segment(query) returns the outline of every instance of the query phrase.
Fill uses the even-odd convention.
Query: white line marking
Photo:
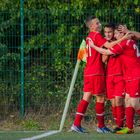
[[[20,130],[21,131],[17,130],[18,131],[5,130],[6,131],[2,130],[4,131],[0,131],[0,133],[36,133],[34,132],[39,133],[43,132],[42,133],[44,132],[45,134],[45,131],[26,131],[22,130],[24,131]]]
[[[21,140],[35,140],[45,137],[55,134],[61,132],[58,130],[53,130],[55,131],[51,131],[38,135],[32,137],[20,139]]]

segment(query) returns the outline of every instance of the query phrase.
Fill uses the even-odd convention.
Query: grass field
[[[64,132],[58,133],[44,138],[38,139],[41,140],[119,140],[117,139],[122,140],[139,140],[140,138],[140,128],[138,128],[135,132],[135,134],[127,134],[123,135],[111,134],[101,134],[94,132],[96,131],[91,131],[90,133],[86,134],[79,134],[72,132]],[[17,131],[13,132],[12,131],[10,132],[6,132],[2,131],[4,132],[0,132],[0,140],[20,140],[22,138],[26,138],[41,134],[44,132],[23,132],[25,131],[21,132],[22,131],[18,132],[15,132]]]
[[[91,131],[90,133],[86,134],[79,134],[72,132],[59,133],[55,135],[53,135],[43,139],[43,138],[39,140],[139,140],[140,138],[140,130],[137,130],[135,134],[120,135],[114,134],[100,134],[95,131]]]
[[[29,131],[31,132],[21,131],[0,131],[0,140],[20,140],[22,138],[31,137],[35,135],[39,135],[40,134],[44,132],[35,131],[37,132],[34,131],[34,132]]]

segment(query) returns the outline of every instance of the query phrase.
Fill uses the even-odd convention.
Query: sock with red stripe
[[[98,121],[98,127],[101,128],[105,126],[104,123],[104,103],[96,102],[95,108],[96,112],[96,116]]]
[[[87,109],[89,103],[85,100],[82,99],[78,105],[76,115],[76,117],[74,121],[74,125],[79,126],[81,126],[81,121]]]
[[[116,122],[118,123],[116,123],[118,127],[123,127],[124,117],[125,113],[124,112],[124,106],[116,106],[116,115],[117,121]]]
[[[116,114],[117,116],[116,111],[116,107],[114,106],[112,106],[112,115],[115,122],[117,125],[117,120],[116,122],[117,118]]]
[[[129,129],[133,129],[133,125],[134,117],[135,112],[133,107],[126,107],[125,113],[126,115],[126,125]]]

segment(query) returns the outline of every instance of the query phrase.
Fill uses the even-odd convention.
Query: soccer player
[[[139,59],[138,48],[135,41],[135,40],[130,39],[132,40],[125,40],[109,49],[106,50],[102,48],[100,48],[94,45],[93,42],[90,42],[90,43],[94,49],[102,54],[111,55],[119,55],[121,61],[123,66],[123,76],[124,74],[126,92],[125,99],[125,106],[126,124],[126,128],[116,132],[118,134],[123,134],[134,133],[133,127],[134,113],[140,109],[140,102],[139,104],[140,98],[140,63]],[[114,35],[116,38],[117,39],[121,38],[124,34],[123,32],[119,32],[119,28],[117,27]],[[133,32],[136,38],[138,36]]]
[[[104,46],[107,47],[111,47],[126,38],[126,36],[119,40],[111,42],[107,42],[107,40],[100,35],[101,25],[99,19],[93,16],[89,16],[86,20],[85,22],[90,32],[87,38],[86,37],[87,53],[87,61],[86,66],[84,70],[84,87],[83,89],[84,93],[83,97],[78,105],[76,115],[76,117],[72,126],[71,129],[72,130],[79,133],[83,133],[85,132],[83,128],[81,126],[81,121],[87,109],[89,103],[93,95],[94,96],[96,97],[96,102],[95,109],[98,122],[97,132],[102,133],[107,133],[111,131],[105,126],[104,121],[104,107],[105,83],[105,71],[104,66],[102,62],[101,54],[97,52],[94,48],[92,48],[89,40],[91,39],[99,48]]]
[[[136,39],[140,40],[140,32],[132,31],[128,30],[128,28],[124,25],[120,25],[118,28],[119,31],[122,32],[127,33],[128,32],[133,34],[135,38]],[[136,114],[140,115],[140,100],[138,100],[137,105],[135,108]],[[140,60],[140,53],[137,46],[135,46],[136,51],[138,59]]]
[[[114,119],[117,126],[113,131],[114,133],[119,130],[123,127],[124,115],[124,91],[125,87],[123,77],[122,67],[120,61],[119,62],[119,57],[115,55],[116,56],[112,55],[113,56],[110,56],[107,64],[106,73],[106,84],[107,98],[111,101],[112,107],[112,114]],[[106,24],[104,30],[105,38],[110,42],[114,40],[114,30],[115,28],[113,24]]]

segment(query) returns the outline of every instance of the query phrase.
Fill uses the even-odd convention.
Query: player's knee
[[[113,107],[117,106],[116,105],[115,99],[111,99],[113,100],[110,100]]]
[[[131,103],[132,107],[136,110],[138,110],[139,109],[137,104],[135,103]]]
[[[96,96],[96,101],[99,102],[103,103],[105,101],[105,97],[103,96],[98,96],[100,95]]]
[[[126,100],[125,98],[125,105],[126,107],[131,106],[131,102],[128,97]]]
[[[125,99],[125,103],[127,103],[131,102],[131,98],[130,97],[126,95]]]
[[[89,92],[84,92],[83,99],[87,101],[88,102],[90,102],[92,97],[92,94]]]
[[[131,98],[131,103],[132,107],[136,110],[138,110],[140,107],[139,99],[137,98]]]
[[[122,101],[118,100],[116,102],[116,106],[120,106],[123,105]]]
[[[116,98],[115,100],[116,106],[122,106],[124,104],[123,99],[124,98]]]

